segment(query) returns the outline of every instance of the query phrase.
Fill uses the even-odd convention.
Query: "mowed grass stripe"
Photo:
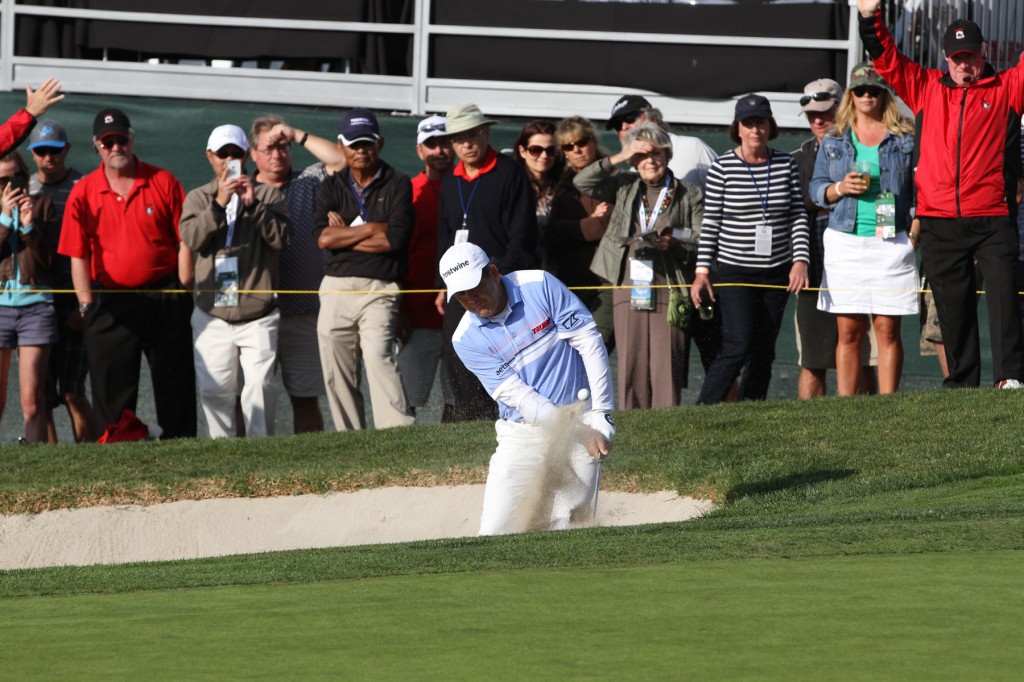
[[[667,563],[759,558],[789,558],[967,551],[1024,550],[1024,508],[1001,510],[988,509],[940,513],[930,509],[884,514],[880,512],[828,519],[808,516],[764,515],[746,518],[713,517],[684,523],[433,541],[413,543],[280,552],[185,561],[106,566],[70,567],[0,572],[0,597],[27,597],[37,595],[66,595],[276,583],[295,583],[453,573],[638,566]]]
[[[129,679],[202,679],[245,678],[424,679],[704,679],[1014,679],[1024,664],[1024,648],[1019,646],[1020,614],[1024,604],[1024,552],[990,552],[699,562],[611,569],[536,570],[322,582],[302,585],[253,586],[7,600],[0,626],[0,661],[6,677]]]

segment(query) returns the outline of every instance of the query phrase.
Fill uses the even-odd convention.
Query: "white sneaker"
[[[1020,389],[1024,388],[1024,384],[1018,380],[1010,379],[1006,379],[996,383],[996,388],[1001,389]]]

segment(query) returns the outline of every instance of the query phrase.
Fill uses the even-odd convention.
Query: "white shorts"
[[[824,234],[824,272],[817,306],[819,310],[835,314],[873,314],[897,316],[918,314],[918,277],[915,252],[904,231],[897,234],[894,239],[886,240],[870,237],[862,237],[829,229]]]
[[[588,454],[583,446],[572,442],[571,436],[555,434],[550,429],[499,419],[495,424],[497,447],[490,461],[481,517],[480,535],[508,534],[533,529],[567,529],[574,511],[589,518],[591,500],[596,488],[598,468],[597,461]]]

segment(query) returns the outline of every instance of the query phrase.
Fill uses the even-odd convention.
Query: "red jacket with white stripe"
[[[1016,188],[1016,179],[1020,174],[1020,119],[1024,106],[1024,61],[999,74],[987,63],[982,77],[969,85],[959,86],[944,71],[923,68],[898,51],[878,11],[873,17],[860,18],[860,34],[877,70],[914,113],[917,126],[916,132],[920,153],[915,179],[917,191],[917,216],[945,218],[1007,216]]]

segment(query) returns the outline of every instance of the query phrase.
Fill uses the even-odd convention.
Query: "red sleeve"
[[[915,114],[923,108],[923,94],[927,83],[931,80],[938,80],[937,76],[899,52],[882,18],[882,13],[878,12],[874,17],[874,32],[883,49],[881,55],[874,58],[873,65],[876,70]]]
[[[18,146],[30,133],[36,122],[35,118],[24,109],[21,109],[13,115],[2,125],[0,125],[0,156],[6,155],[10,151]]]

